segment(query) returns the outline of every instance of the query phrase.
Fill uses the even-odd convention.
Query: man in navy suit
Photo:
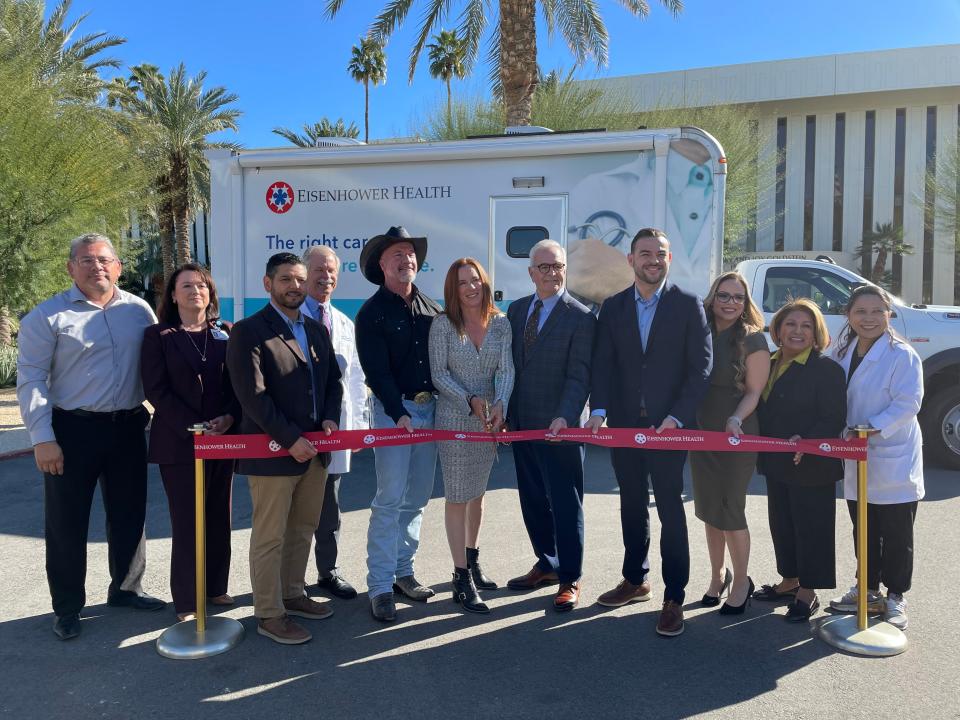
[[[701,299],[666,281],[672,257],[669,240],[661,229],[643,228],[634,236],[627,260],[634,270],[635,284],[605,301],[599,314],[592,362],[591,415],[586,425],[595,433],[606,420],[609,427],[652,428],[658,431],[694,426],[697,408],[707,389],[712,365],[712,340]],[[689,549],[685,514],[682,498],[685,451],[675,451],[616,448],[610,453],[621,495],[621,521],[625,551],[622,582],[598,598],[600,604],[614,608],[636,601],[649,600],[651,591],[647,578],[650,537],[648,475],[652,484],[661,528],[662,575],[665,584],[664,601],[656,629],[663,636],[678,636],[684,629],[682,606],[689,575]]]
[[[553,240],[542,240],[531,249],[529,273],[537,292],[512,303],[507,312],[513,332],[512,350],[517,376],[508,409],[507,421],[511,429],[547,429],[547,438],[568,427],[577,427],[589,393],[591,349],[596,321],[590,311],[565,291],[566,252]],[[513,450],[522,515],[538,561],[528,573],[507,582],[512,590],[530,590],[545,584],[560,583],[553,605],[557,611],[571,610],[579,601],[584,538],[582,445],[548,440],[514,443]]]

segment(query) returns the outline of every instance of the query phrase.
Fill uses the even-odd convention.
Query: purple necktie
[[[328,334],[332,339],[332,329],[331,324],[330,313],[326,309],[324,305],[318,303],[318,310],[320,317],[320,321],[322,325],[327,329]]]

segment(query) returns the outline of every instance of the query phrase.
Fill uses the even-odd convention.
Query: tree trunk
[[[8,305],[2,305],[0,308],[0,346],[8,346],[13,345],[11,321],[9,309]]]
[[[163,268],[163,276],[164,284],[171,278],[175,269],[174,234],[174,215],[169,178],[165,176],[158,180],[158,194],[160,198],[158,210],[158,228],[160,237],[161,253]]]
[[[369,82],[366,78],[364,81],[365,95],[365,112],[364,121],[365,127],[364,136],[364,142],[369,143]]]
[[[452,97],[450,79],[449,77],[444,81],[446,82],[447,96],[447,116],[448,132],[452,132],[453,125],[452,120]]]
[[[887,249],[881,246],[877,252],[877,258],[873,268],[871,280],[875,283],[879,284],[882,279],[885,268],[887,256]]]
[[[174,158],[171,167],[172,200],[175,232],[175,265],[178,267],[191,261],[190,234],[190,219],[191,211],[189,197],[189,180],[187,163],[181,158]]]
[[[535,0],[500,0],[500,72],[507,126],[529,125],[532,113],[532,98],[537,85],[536,6]]]

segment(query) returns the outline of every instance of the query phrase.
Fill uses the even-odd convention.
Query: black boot
[[[482,600],[478,594],[472,578],[468,569],[455,567],[453,575],[453,601],[458,604],[462,605],[463,609],[472,613],[489,613],[489,608]]]
[[[478,548],[471,548],[467,547],[466,552],[467,565],[470,571],[476,588],[484,590],[497,590],[499,585],[484,574],[478,560],[479,551]]]

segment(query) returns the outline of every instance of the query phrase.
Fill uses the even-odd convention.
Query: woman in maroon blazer
[[[149,438],[148,461],[159,465],[168,500],[172,530],[171,589],[176,612],[181,620],[192,618],[196,610],[195,587],[195,473],[192,435],[186,428],[197,423],[207,424],[206,434],[218,435],[228,432],[239,419],[239,405],[234,397],[225,362],[230,325],[219,320],[219,307],[215,286],[209,272],[200,265],[189,263],[177,269],[166,286],[158,314],[160,323],[146,329],[142,347],[141,370],[145,395],[155,410]],[[226,593],[231,553],[231,497],[234,462],[230,460],[210,460],[205,462],[206,496],[206,587],[211,604],[232,605],[234,600]]]

